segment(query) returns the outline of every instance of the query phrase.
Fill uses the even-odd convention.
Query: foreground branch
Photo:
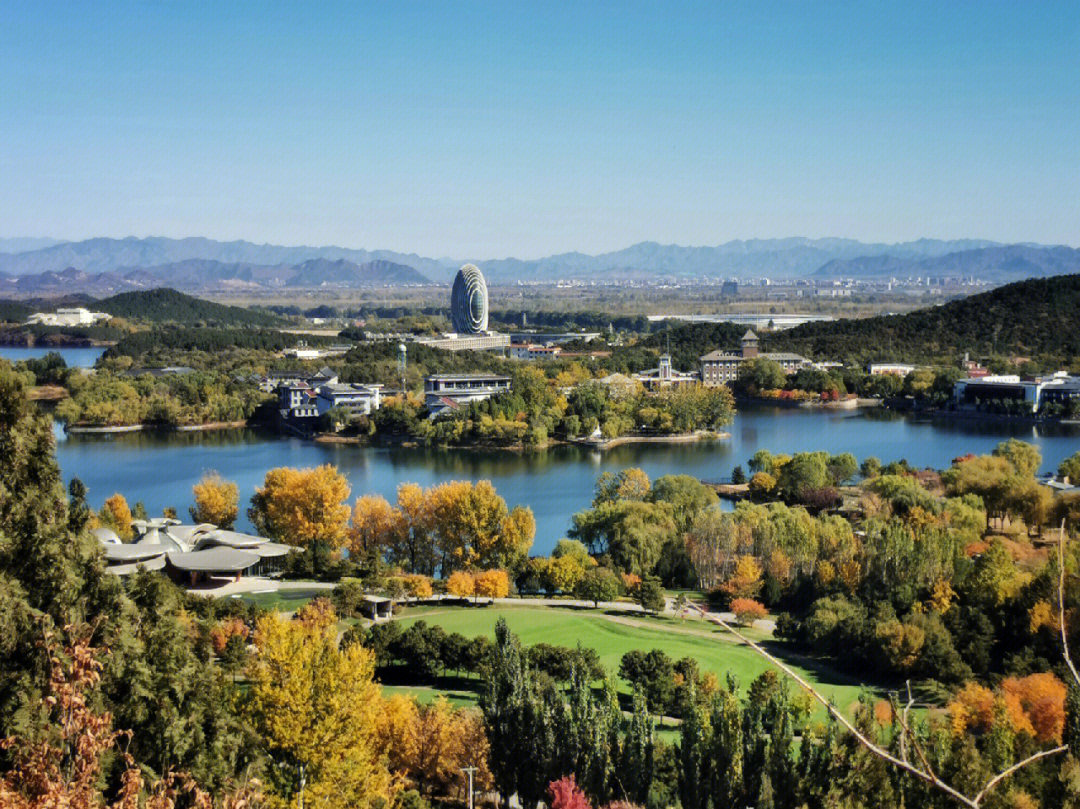
[[[911,743],[925,766],[920,768],[904,758],[897,757],[876,743],[863,733],[821,693],[803,677],[760,645],[750,639],[728,622],[715,613],[708,613],[697,604],[693,606],[702,617],[721,626],[779,669],[796,682],[824,707],[834,719],[848,731],[860,745],[877,757],[912,775],[949,796],[959,803],[972,809],[978,809],[986,795],[1003,780],[1027,765],[1045,757],[1064,752],[1069,748],[1065,745],[1042,751],[993,776],[974,797],[967,796],[937,776],[929,766],[913,735],[910,735]],[[902,727],[905,735],[911,734],[904,721]]]

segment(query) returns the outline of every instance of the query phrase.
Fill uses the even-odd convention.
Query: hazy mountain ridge
[[[1000,281],[1074,272],[1078,270],[1073,248],[1030,244],[1005,245],[985,240],[921,240],[892,244],[837,238],[812,239],[799,237],[732,241],[716,246],[686,246],[645,242],[598,255],[570,252],[534,259],[430,258],[381,250],[370,251],[337,247],[284,246],[237,241],[221,242],[199,237],[183,239],[132,238],[67,242],[18,253],[0,254],[0,271],[19,277],[17,291],[24,295],[44,291],[43,283],[26,280],[30,276],[73,269],[94,275],[95,293],[147,287],[165,282],[191,290],[216,284],[297,286],[329,284],[399,283],[448,282],[465,260],[478,264],[493,284],[563,279],[610,280],[650,278],[727,278],[878,277],[920,275],[969,275]],[[295,270],[306,263],[309,267],[296,278]],[[0,290],[11,285],[0,278]]]
[[[941,276],[948,277],[971,276],[990,281],[1010,281],[1080,273],[1080,249],[1063,246],[1018,245],[1000,245],[954,252],[922,259],[889,255],[877,256],[863,256],[852,259],[830,261],[820,267],[813,275],[824,278],[854,278],[858,279],[921,276]]]
[[[425,284],[430,282],[412,267],[380,259],[359,264],[346,260],[312,259],[296,265],[263,265],[241,262],[227,263],[209,259],[189,259],[151,267],[124,267],[117,270],[95,273],[70,267],[60,271],[49,271],[12,277],[0,277],[0,294],[25,295],[67,294],[74,290],[95,295],[107,295],[166,286],[193,291],[216,289],[331,286],[353,288],[363,286]]]
[[[193,259],[211,260],[226,264],[246,264],[263,266],[296,265],[312,259],[346,260],[361,265],[373,261],[382,260],[411,267],[423,275],[448,276],[451,264],[415,255],[382,250],[368,251],[329,246],[325,247],[264,245],[243,241],[222,242],[200,237],[173,239],[158,237],[141,238],[130,237],[123,239],[96,238],[78,242],[66,242],[40,249],[23,252],[0,254],[0,272],[18,276],[60,270],[70,267],[92,273],[110,272],[125,268],[157,267]]]
[[[829,261],[868,255],[892,255],[900,257],[922,257],[937,256],[960,250],[986,247],[996,243],[979,240],[946,241],[927,239],[898,244],[864,243],[855,240],[834,238],[818,239],[793,237],[784,239],[736,240],[713,247],[697,246],[664,245],[654,242],[643,242],[618,251],[592,256],[579,253],[567,253],[530,261],[510,258],[477,262],[493,282],[512,282],[522,278],[545,280],[564,278],[637,277],[650,274],[671,277],[745,278],[765,276],[774,277],[798,277],[810,274]]]

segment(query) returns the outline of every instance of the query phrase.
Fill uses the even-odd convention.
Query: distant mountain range
[[[221,242],[203,238],[172,239],[157,237],[63,242],[0,254],[0,276],[0,294],[34,295],[76,291],[99,295],[166,285],[192,291],[248,288],[389,285],[449,282],[459,266],[467,260],[479,265],[490,282],[497,284],[564,279],[604,281],[637,279],[864,278],[923,276],[974,276],[984,280],[1000,282],[1080,271],[1080,251],[1070,247],[1023,244],[1006,245],[982,240],[923,240],[893,244],[860,242],[855,240],[794,238],[734,241],[713,247],[690,247],[643,242],[624,249],[598,255],[566,253],[534,260],[427,258],[413,254],[328,247],[261,245],[243,241]],[[11,239],[0,241],[0,247],[38,241]]]
[[[372,286],[427,284],[431,282],[412,267],[380,259],[359,264],[343,259],[314,258],[295,265],[263,265],[239,262],[227,263],[209,259],[190,259],[149,267],[123,267],[115,271],[91,272],[71,267],[58,271],[49,270],[16,276],[0,276],[0,295],[43,296],[78,292],[100,296],[167,286],[190,291],[231,290],[283,287],[320,287],[353,288]]]
[[[933,276],[948,277],[971,276],[990,281],[1002,282],[1080,273],[1080,249],[1062,246],[1048,247],[1032,245],[1004,245],[965,250],[924,258],[884,255],[832,260],[823,265],[814,273],[814,277],[831,278],[854,278],[863,279],[918,276]]]

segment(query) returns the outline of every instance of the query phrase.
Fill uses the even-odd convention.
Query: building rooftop
[[[440,374],[436,373],[425,376],[425,379],[435,379],[445,381],[509,381],[511,377],[507,376],[494,374],[479,374],[457,373]]]

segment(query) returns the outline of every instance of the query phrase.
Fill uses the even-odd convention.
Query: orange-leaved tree
[[[474,786],[483,789],[491,788],[492,780],[487,763],[488,744],[480,715],[474,709],[464,708],[456,709],[442,696],[429,705],[419,705],[412,696],[394,695],[387,700],[379,720],[378,731],[381,748],[385,751],[391,770],[403,777],[423,794],[456,795],[461,785],[463,767],[472,766],[477,768],[474,778]]]
[[[505,598],[509,593],[509,580],[507,572],[503,570],[487,570],[476,574],[474,582],[475,595],[479,597],[496,598]]]
[[[449,594],[464,598],[475,594],[475,575],[466,571],[456,571],[450,575],[446,583],[446,589]]]

